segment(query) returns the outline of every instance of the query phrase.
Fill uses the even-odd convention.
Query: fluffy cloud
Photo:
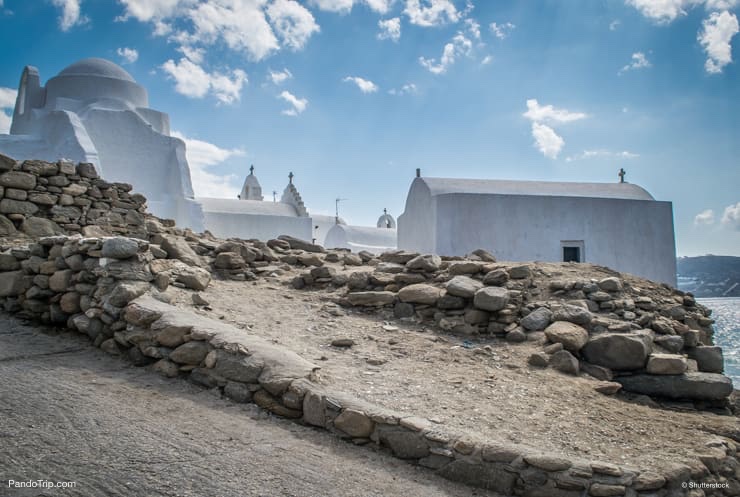
[[[399,90],[394,88],[389,90],[388,93],[392,95],[400,96],[408,94],[416,94],[418,91],[417,86],[413,83],[408,83],[403,85]]]
[[[594,150],[585,150],[581,153],[576,155],[567,157],[565,161],[569,162],[583,160],[594,158],[602,157],[618,159],[634,159],[639,157],[639,154],[628,151],[621,151],[617,152],[601,149]]]
[[[558,109],[551,105],[541,106],[536,99],[529,99],[526,103],[528,110],[522,115],[532,122],[532,133],[537,149],[547,157],[553,159],[557,158],[564,145],[564,141],[562,137],[558,135],[552,127],[543,123],[567,123],[586,118],[586,114],[578,112],[573,112],[563,109]]]
[[[720,13],[715,12],[710,15],[708,19],[704,20],[702,29],[698,35],[698,40],[704,49],[707,55],[707,59],[705,63],[705,68],[708,73],[713,74],[721,73],[724,66],[732,62],[731,45],[732,38],[738,33],[739,29],[738,20],[736,16],[726,11]]]
[[[630,63],[626,65],[620,70],[618,74],[633,70],[645,68],[650,68],[652,65],[643,52],[637,52],[632,54]]]
[[[313,33],[321,31],[313,16],[305,7],[293,0],[276,0],[267,8],[267,13],[276,31],[281,38],[284,45],[294,50],[298,50],[304,47],[306,43]]]
[[[291,108],[282,111],[282,115],[292,116],[296,116],[304,112],[308,104],[308,100],[304,98],[302,99],[298,98],[294,95],[287,91],[283,91],[278,97],[291,105]]]
[[[373,93],[377,92],[379,88],[374,82],[355,76],[348,76],[342,79],[343,82],[350,82],[355,84],[359,88],[362,93],[366,94]]]
[[[62,13],[58,20],[61,31],[67,31],[77,25],[82,25],[88,22],[89,20],[86,16],[81,15],[80,0],[52,0],[52,4],[57,7],[62,9]]]
[[[381,31],[377,34],[378,39],[389,39],[395,42],[399,41],[401,34],[401,22],[399,17],[395,17],[390,19],[378,21],[378,25]]]
[[[487,55],[481,60],[480,64],[483,66],[490,64],[493,60],[493,56],[491,55]]]
[[[535,122],[532,122],[532,135],[535,140],[536,147],[544,156],[555,160],[564,146],[564,140],[549,126]]]
[[[516,26],[510,22],[502,23],[504,24],[499,24],[493,21],[489,26],[491,31],[497,38],[501,39],[505,39],[511,32]]]
[[[202,98],[211,93],[220,103],[229,104],[239,100],[242,87],[248,81],[246,73],[239,69],[233,70],[230,75],[216,72],[209,73],[197,64],[185,57],[176,62],[171,59],[165,62],[161,67],[175,83],[175,90],[182,95],[192,98]]]
[[[711,11],[731,9],[740,4],[740,0],[625,0],[626,4],[639,10],[643,15],[652,19],[661,24],[667,24],[682,16],[686,15],[688,9],[700,5],[704,5],[706,9]]]
[[[269,70],[269,77],[273,84],[279,85],[292,78],[293,76],[291,72],[286,68],[281,71],[275,71]]]
[[[454,64],[458,56],[463,55],[470,55],[472,48],[472,42],[461,33],[459,31],[453,38],[451,42],[447,43],[444,48],[438,63],[435,59],[427,59],[423,57],[418,58],[421,65],[434,74],[444,74],[452,64]]]
[[[381,14],[385,14],[389,11],[392,4],[396,0],[312,0],[309,2],[322,10],[332,12],[343,14],[349,13],[356,3],[364,3],[372,10]]]
[[[588,116],[580,112],[573,112],[563,109],[556,108],[551,105],[540,106],[536,99],[530,99],[526,101],[528,111],[522,115],[534,122],[548,122],[565,123],[583,119]]]
[[[406,0],[406,5],[403,13],[408,16],[410,22],[413,24],[426,27],[437,26],[452,22],[457,22],[461,16],[453,3],[449,0]]]
[[[222,163],[230,158],[244,156],[245,152],[241,149],[224,149],[205,141],[189,138],[177,131],[173,131],[172,136],[183,140],[186,145],[186,156],[190,169],[192,184],[197,197],[235,198],[239,190],[238,182],[239,178],[234,175],[216,175],[208,170]]]
[[[0,87],[0,134],[5,134],[9,132],[12,119],[10,115],[6,111],[10,112],[14,109],[17,92],[15,89]]]
[[[479,40],[481,39],[480,24],[476,20],[471,18],[467,18],[464,22],[465,26],[467,30],[474,39]]]
[[[694,222],[695,225],[710,225],[714,224],[715,220],[715,215],[713,209],[707,209],[695,215]]]
[[[132,63],[138,60],[139,54],[137,50],[126,47],[116,49],[116,53],[123,59],[124,63]]]
[[[134,18],[140,21],[144,22],[171,17],[182,8],[194,4],[195,0],[117,0],[124,6],[125,10],[124,14],[118,20],[125,20],[129,18]]]
[[[727,206],[724,211],[721,223],[733,229],[740,231],[740,201],[734,205]]]

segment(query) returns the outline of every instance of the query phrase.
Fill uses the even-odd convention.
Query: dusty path
[[[184,381],[165,379],[145,369],[135,368],[90,346],[86,341],[72,335],[50,336],[0,313],[0,496],[224,496],[393,496],[416,497],[494,495],[452,483],[369,448],[356,448],[327,434],[268,416],[254,406],[230,403]],[[31,480],[76,481],[74,490],[9,489],[8,480]]]

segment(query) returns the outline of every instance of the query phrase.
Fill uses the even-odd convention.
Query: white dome
[[[61,71],[58,76],[97,76],[128,81],[135,82],[134,78],[126,71],[116,64],[107,60],[99,58],[87,58],[74,63],[70,65]]]

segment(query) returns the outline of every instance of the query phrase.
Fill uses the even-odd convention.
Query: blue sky
[[[26,64],[38,67],[43,82],[74,61],[95,55],[120,63],[149,93],[151,107],[169,113],[173,130],[186,141],[196,194],[234,198],[252,163],[265,193],[283,190],[290,170],[311,212],[333,214],[335,197],[342,197],[341,215],[353,224],[373,224],[384,208],[398,217],[417,166],[428,176],[567,181],[616,181],[619,168],[658,199],[673,201],[678,255],[723,254],[740,255],[739,70],[737,65],[739,0],[534,0],[528,1],[394,0],[0,0],[0,107],[0,132],[6,132],[20,74]]]

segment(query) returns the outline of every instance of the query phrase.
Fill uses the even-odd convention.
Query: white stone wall
[[[263,214],[253,215],[242,213],[211,212],[205,211],[204,216],[205,227],[215,235],[222,238],[235,237],[246,239],[258,239],[264,241],[276,238],[281,235],[288,235],[308,241],[312,239],[312,227],[311,218],[303,217],[276,216]]]

